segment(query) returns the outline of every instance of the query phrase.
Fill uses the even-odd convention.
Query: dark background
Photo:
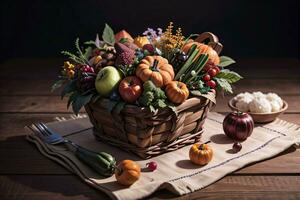
[[[175,25],[182,27],[185,34],[198,33],[210,31],[216,34],[225,47],[223,53],[230,56],[251,58],[256,57],[294,57],[299,58],[300,51],[299,30],[299,1],[285,0],[260,1],[248,0],[230,0],[224,1],[208,0],[204,1],[198,0],[165,1],[161,0],[135,1],[117,1],[87,0],[81,1],[67,0],[63,1],[55,0],[51,1],[31,0],[24,1],[10,0],[1,0],[1,54],[0,61],[20,57],[60,57],[60,50],[72,50],[75,38],[80,37],[82,42],[95,38],[96,33],[101,33],[105,22],[111,25],[116,32],[124,28],[133,35],[140,34],[149,26],[154,28],[159,27],[165,28],[169,21],[173,21]]]

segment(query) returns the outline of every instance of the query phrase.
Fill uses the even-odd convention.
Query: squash
[[[139,64],[136,69],[136,76],[140,78],[143,82],[150,80],[155,84],[155,86],[160,88],[164,86],[174,79],[174,72],[173,68],[168,62],[168,60],[160,56],[145,56],[147,57],[143,58]]]
[[[140,166],[135,162],[131,160],[124,160],[120,162],[116,168],[115,173],[116,181],[122,185],[129,186],[131,185],[138,180],[140,176],[141,170]]]
[[[200,165],[205,165],[209,162],[210,162],[213,156],[213,151],[211,147],[206,143],[202,144],[197,143],[193,145],[192,145],[191,149],[190,147],[189,156],[190,160],[195,164]]]
[[[196,58],[202,54],[208,54],[210,60],[216,65],[218,65],[220,63],[220,59],[217,52],[216,52],[212,47],[205,44],[201,43],[191,40],[183,46],[182,49],[183,52],[187,53],[194,43],[195,44],[197,45],[197,49],[199,50],[198,54]]]
[[[166,86],[165,91],[166,95],[171,102],[179,104],[184,102],[188,97],[189,95],[189,91],[186,85],[186,84],[183,83],[178,81],[170,81]]]

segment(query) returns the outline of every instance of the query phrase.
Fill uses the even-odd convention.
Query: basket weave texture
[[[176,113],[169,108],[159,109],[152,113],[148,107],[140,107],[133,105],[127,105],[121,110],[116,106],[111,110],[112,104],[109,99],[101,99],[94,103],[89,103],[85,108],[91,121],[94,126],[94,134],[97,139],[123,149],[134,153],[143,158],[147,158],[178,149],[189,144],[192,144],[200,140],[201,135],[203,132],[203,125],[210,108],[215,104],[215,96],[212,92],[206,95],[189,98],[183,103],[176,107]]]

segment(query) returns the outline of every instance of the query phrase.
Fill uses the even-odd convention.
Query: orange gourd
[[[192,41],[190,41],[182,47],[182,51],[186,53],[187,53],[194,43],[195,44],[197,45],[197,49],[199,50],[197,58],[201,54],[208,54],[209,59],[216,65],[218,65],[220,63],[220,59],[218,54],[212,47],[205,44],[194,41],[190,40]]]
[[[168,60],[160,56],[145,56],[147,57],[143,58],[137,67],[136,72],[136,76],[140,78],[143,82],[150,80],[156,85],[154,86],[160,87],[160,88],[164,86],[174,79],[174,72],[173,68],[168,62]]]
[[[118,165],[115,171],[115,176],[117,180],[117,182],[123,185],[127,186],[131,185],[139,179],[141,171],[140,166],[135,162],[131,160],[122,160]]]
[[[211,147],[207,144],[200,144],[198,143],[191,146],[189,153],[189,157],[192,162],[198,165],[204,165],[211,161],[211,160],[213,156],[213,151]]]
[[[165,91],[166,95],[171,102],[179,104],[184,102],[188,97],[189,95],[189,91],[187,87],[184,83],[177,81],[170,81],[166,86]]]

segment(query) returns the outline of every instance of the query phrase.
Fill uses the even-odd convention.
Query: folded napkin
[[[224,116],[216,113],[210,113],[205,123],[205,129],[202,138],[203,142],[209,141],[214,151],[214,156],[211,162],[204,166],[196,166],[189,161],[188,153],[190,146],[152,158],[148,160],[144,160],[134,155],[95,140],[92,130],[92,126],[87,118],[48,123],[47,125],[53,130],[61,134],[65,137],[84,147],[94,151],[105,151],[115,156],[118,162],[124,159],[131,159],[136,161],[143,169],[149,161],[156,161],[158,165],[158,169],[152,173],[142,169],[141,178],[130,187],[126,187],[119,185],[116,181],[114,176],[108,178],[104,178],[100,176],[76,158],[72,152],[64,145],[49,145],[42,142],[36,135],[36,130],[28,131],[27,139],[35,144],[40,152],[47,157],[59,163],[72,172],[77,175],[88,184],[106,193],[113,199],[138,199],[149,196],[157,190],[164,188],[176,194],[181,195],[189,193],[203,188],[215,182],[230,173],[239,169],[248,164],[269,158],[278,154],[296,143],[300,142],[300,127],[294,124],[278,119],[271,123],[263,125],[257,125],[252,134],[246,141],[242,143],[243,147],[241,151],[234,154],[231,150],[233,141],[225,136],[222,129],[222,123]]]

